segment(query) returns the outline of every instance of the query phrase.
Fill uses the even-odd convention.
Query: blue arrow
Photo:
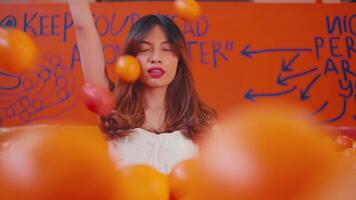
[[[309,83],[305,89],[300,91],[300,99],[303,101],[311,97],[308,95],[307,94],[313,84],[319,79],[321,75],[319,73],[317,76],[313,78],[311,82]]]
[[[292,71],[292,69],[288,67],[294,62],[295,62],[295,60],[299,57],[300,53],[299,52],[286,64],[285,62],[287,61],[283,60],[282,63],[282,71],[284,72],[288,72]]]
[[[315,115],[319,113],[323,110],[325,109],[328,104],[327,100],[325,103],[324,101],[324,104],[322,106],[312,113],[312,115]]]
[[[297,87],[295,85],[294,87],[288,90],[276,93],[261,93],[257,94],[259,93],[254,94],[253,91],[253,89],[250,89],[245,93],[244,98],[248,100],[253,101],[255,100],[255,97],[269,97],[280,96],[286,94],[287,94],[294,91]]]
[[[283,75],[280,73],[277,78],[277,83],[280,85],[286,86],[288,85],[284,82],[290,79],[299,77],[310,73],[317,70],[318,68],[316,67],[314,68],[313,68],[309,70],[293,75],[283,78],[281,76]]]
[[[249,50],[250,46],[251,45],[247,45],[241,52],[242,55],[249,58],[252,58],[252,55],[255,54],[269,52],[293,52],[312,51],[312,49],[310,48],[271,48],[267,49],[253,50]]]
[[[337,116],[331,119],[326,120],[321,123],[329,123],[334,122],[340,119],[344,116],[346,109],[347,105],[347,101],[345,98],[343,101],[343,107],[341,113]]]

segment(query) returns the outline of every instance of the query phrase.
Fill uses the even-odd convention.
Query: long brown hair
[[[168,86],[165,98],[165,128],[164,132],[168,133],[177,130],[181,130],[189,138],[193,139],[206,128],[210,127],[216,116],[215,110],[203,103],[196,92],[191,72],[188,65],[188,55],[186,43],[183,35],[175,23],[168,17],[160,15],[148,15],[139,19],[132,27],[125,42],[124,53],[136,56],[138,51],[140,42],[144,39],[145,36],[156,24],[162,27],[174,51],[179,58],[176,75],[172,82]],[[132,84],[128,84],[118,80],[115,86],[112,82],[110,87],[117,98],[116,103],[116,109],[110,115],[101,118],[101,122],[100,126],[105,133],[111,138],[128,134],[130,129],[141,127],[145,120],[145,115],[140,96],[142,87],[142,83],[138,81]],[[149,130],[151,131],[159,133],[157,130]]]

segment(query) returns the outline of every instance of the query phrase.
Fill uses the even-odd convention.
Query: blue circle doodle
[[[57,67],[56,68],[54,72],[54,76],[58,78],[60,78],[64,76],[66,72],[66,67],[62,65]]]
[[[26,79],[23,79],[22,84],[23,88],[27,91],[31,90],[31,88],[32,90],[34,85],[32,80],[28,78],[24,78]]]
[[[20,106],[25,109],[30,106],[31,102],[30,104],[30,100],[28,96],[22,96],[21,98],[20,96],[19,102]]]
[[[51,75],[51,73],[50,69],[49,69],[45,67],[43,67],[41,71],[39,73],[39,79],[41,79],[41,80],[46,82],[50,79]]]
[[[26,123],[31,121],[32,116],[31,112],[29,112],[26,110],[24,110],[24,111],[20,113],[20,117],[21,121]]]
[[[49,63],[55,67],[57,67],[61,65],[62,65],[62,58],[58,55],[53,55],[55,56],[51,56],[49,59]]]
[[[15,116],[16,112],[14,108],[11,106],[7,108],[6,107],[5,113],[7,117],[11,117]]]
[[[64,89],[66,88],[68,84],[68,80],[64,78],[57,78],[55,82],[56,85],[58,89]]]
[[[42,109],[43,111],[44,104],[42,100],[38,99],[34,99],[32,102],[32,108],[37,112],[41,111]]]
[[[69,94],[68,90],[64,89],[59,89],[57,93],[58,96],[61,101],[65,101],[66,100],[70,97],[70,92]]]

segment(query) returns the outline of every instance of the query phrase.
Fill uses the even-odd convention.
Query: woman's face
[[[140,44],[137,53],[137,58],[141,64],[142,72],[140,79],[144,86],[157,88],[158,87],[167,87],[171,83],[175,76],[177,70],[178,60],[178,56],[174,52],[165,34],[163,29],[159,25],[155,25],[148,33]]]

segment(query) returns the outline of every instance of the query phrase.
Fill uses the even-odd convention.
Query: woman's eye
[[[165,48],[165,49],[162,50],[164,51],[171,51],[173,50],[169,48]]]
[[[139,49],[139,52],[145,52],[149,51],[149,49]]]

